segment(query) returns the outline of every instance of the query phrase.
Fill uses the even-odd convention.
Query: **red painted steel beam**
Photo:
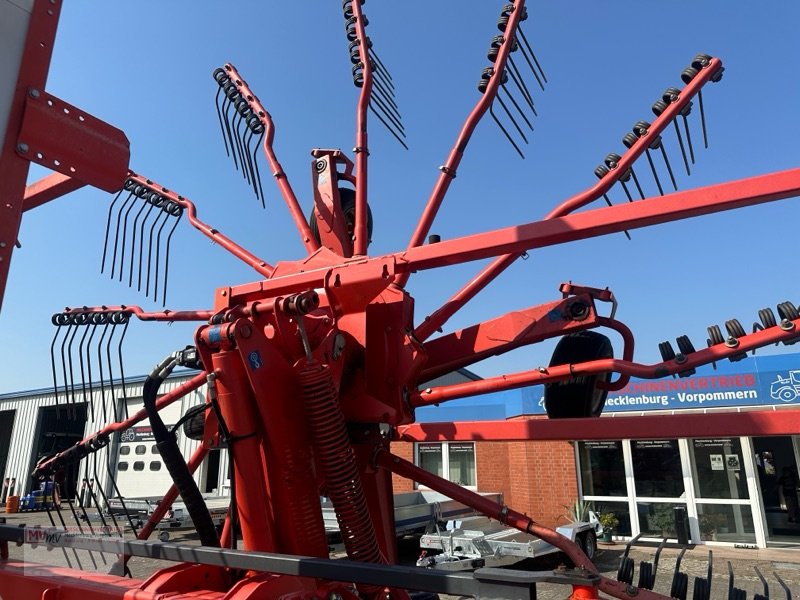
[[[46,203],[84,187],[87,184],[78,180],[66,175],[55,172],[27,186],[25,190],[22,210],[27,211],[33,209]]]
[[[3,298],[13,251],[18,237],[23,209],[23,201],[30,161],[17,154],[17,136],[23,120],[26,94],[29,88],[43,89],[47,79],[62,1],[35,0],[32,10],[22,59],[8,118],[5,138],[0,149],[0,307]]]
[[[800,428],[800,409],[756,410],[744,412],[697,413],[669,415],[621,416],[617,413],[612,417],[569,419],[546,419],[470,422],[428,423],[418,423],[397,427],[397,441],[413,442],[436,441],[552,441],[636,439],[697,438],[725,436],[759,436],[796,435]]]
[[[620,232],[633,229],[784,199],[800,195],[800,168],[668,194],[662,197],[595,209],[545,221],[534,222],[440,242],[366,260],[357,258],[343,263],[343,268],[350,270],[375,268],[379,265],[389,265],[397,273],[437,268],[507,254]],[[256,292],[267,296],[305,291],[323,286],[332,268],[326,266],[231,288],[231,296],[247,295]]]
[[[662,197],[591,210],[543,221],[505,228],[410,249],[397,255],[397,271],[412,271],[434,268],[555,245],[698,216],[784,199],[800,195],[800,168],[668,194]]]

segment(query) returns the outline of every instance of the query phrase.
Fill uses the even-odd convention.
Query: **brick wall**
[[[410,462],[414,463],[414,447],[413,443],[403,442],[395,442],[390,445],[390,450],[393,454]],[[392,474],[393,491],[397,493],[413,491],[414,485],[411,480]]]

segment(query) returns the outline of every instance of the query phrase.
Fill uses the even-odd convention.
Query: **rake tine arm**
[[[682,89],[678,99],[669,105],[655,120],[648,129],[648,134],[640,137],[625,153],[614,170],[592,187],[563,202],[548,214],[545,218],[550,219],[566,215],[597,199],[609,190],[617,181],[649,147],[651,141],[662,133],[674,119],[680,115],[681,111],[701,89],[705,84],[709,82],[722,67],[721,61],[717,58],[712,58],[704,69]]]
[[[360,0],[352,1],[352,7],[360,53],[363,79],[356,112],[355,172],[357,183],[355,191],[354,255],[359,256],[366,255],[368,242],[367,209],[368,167],[368,149],[367,116],[372,94],[373,80],[372,62],[370,58],[368,38],[366,34],[365,21]]]
[[[232,64],[227,63],[223,66],[227,74],[240,90],[243,98],[245,98],[253,111],[258,117],[264,127],[264,135],[262,147],[274,178],[298,230],[309,255],[320,248],[312,233],[292,187],[276,155],[273,147],[275,131],[275,127],[271,116]]]
[[[196,310],[174,311],[167,309],[163,311],[155,312],[149,312],[136,305],[122,305],[118,306],[87,307],[73,308],[68,308],[63,312],[70,313],[123,313],[131,315],[142,321],[163,321],[167,322],[186,321],[190,321],[207,322],[213,315],[213,311],[205,310]]]
[[[175,193],[160,185],[133,172],[129,172],[129,179],[139,184],[155,190],[176,204],[184,208],[191,224],[204,235],[247,264],[266,278],[270,278],[275,268],[234,242],[216,229],[197,219],[196,205],[188,199]]]
[[[680,363],[673,360],[647,365],[624,359],[604,359],[588,362],[547,367],[464,383],[425,389],[415,392],[411,397],[411,406],[425,406],[486,393],[514,389],[566,380],[576,376],[593,375],[610,372],[620,373],[625,376],[646,379],[658,379],[696,367],[725,359],[735,354],[800,336],[800,318],[791,322],[791,330],[785,329],[779,325],[738,338],[739,344],[735,349],[720,343],[687,355]],[[621,389],[627,382],[619,381],[604,386],[611,390]],[[607,326],[611,320],[601,318],[597,320]]]
[[[494,66],[494,72],[484,92],[465,121],[445,163],[439,168],[440,174],[408,245],[408,249],[421,245],[428,234],[438,211],[460,164],[469,141],[476,127],[492,104],[502,83],[502,75],[513,45],[508,41],[513,40],[525,4],[524,0],[518,0],[514,3],[515,8],[511,13],[507,27],[504,34],[506,39],[500,48]],[[398,285],[403,286],[407,283],[410,273],[401,274],[397,281]]]

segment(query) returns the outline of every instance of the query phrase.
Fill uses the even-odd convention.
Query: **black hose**
[[[159,387],[179,362],[175,356],[171,355],[154,368],[143,384],[143,402],[160,455],[178,491],[203,545],[214,547],[220,547],[219,538],[209,511],[183,456],[178,446],[176,435],[167,429],[156,408],[156,400]]]

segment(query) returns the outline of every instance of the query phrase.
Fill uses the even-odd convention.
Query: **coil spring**
[[[713,57],[707,54],[699,53],[694,58],[691,63],[691,68],[699,71],[709,65],[711,60]],[[711,76],[710,80],[715,83],[720,81],[723,75],[724,69],[725,68],[721,67]]]
[[[349,19],[354,17],[353,0],[343,0],[342,4],[342,8],[345,19]],[[365,0],[360,0],[358,4],[362,6],[365,4]]]
[[[234,107],[244,121],[246,125],[254,134],[259,135],[264,131],[265,127],[260,118],[262,115],[257,114],[250,105],[250,102],[255,99],[251,96],[244,97],[237,87],[238,82],[234,82],[228,75],[223,68],[218,68],[213,71],[212,76],[218,84],[226,97]]]
[[[500,48],[505,41],[505,36],[499,35],[493,38],[491,42],[490,47],[487,52],[487,57],[492,63],[496,62]],[[511,42],[511,52],[515,52],[520,48],[517,40],[515,37]]]
[[[350,559],[364,562],[381,563],[386,562],[381,554],[369,514],[353,450],[350,444],[343,415],[338,405],[336,388],[329,365],[304,363],[299,369],[298,376],[301,386],[313,442],[327,486],[327,493],[333,504],[347,554]]]
[[[616,169],[622,159],[620,155],[614,152],[607,154],[604,160],[605,166],[610,170]],[[625,182],[630,181],[632,172],[630,168],[629,168],[620,176],[619,180]],[[597,169],[595,173],[597,176]]]
[[[626,134],[623,139],[623,142],[627,147],[631,147],[627,144],[632,144],[632,140],[642,137],[648,134],[651,123],[645,120],[641,120],[636,122],[632,128],[633,133]],[[661,147],[662,139],[660,135],[653,137],[649,145],[649,149],[657,149]]]
[[[506,4],[501,11],[500,19],[498,19],[497,26],[501,32],[505,32],[509,21],[511,13],[513,13],[516,8],[513,4]],[[523,7],[519,22],[525,21],[528,17],[527,8]]]
[[[664,362],[668,362],[674,360],[678,362],[684,362],[684,358],[695,351],[695,349],[690,339],[685,334],[676,338],[680,355],[676,354],[671,343],[667,341],[659,343],[659,351]],[[696,370],[692,368],[677,372],[680,377],[687,377],[695,374]]]
[[[56,313],[52,315],[51,320],[52,325],[59,327],[77,325],[75,326],[92,325],[123,325],[128,323],[130,319],[130,313],[123,311],[95,312],[76,312],[70,311],[68,312]]]
[[[488,87],[489,82],[496,70],[492,67],[487,67],[483,69],[481,74],[480,79],[477,85],[478,90],[482,93],[485,93]],[[505,84],[508,80],[508,75],[506,70],[504,68],[502,75],[501,84]]]

